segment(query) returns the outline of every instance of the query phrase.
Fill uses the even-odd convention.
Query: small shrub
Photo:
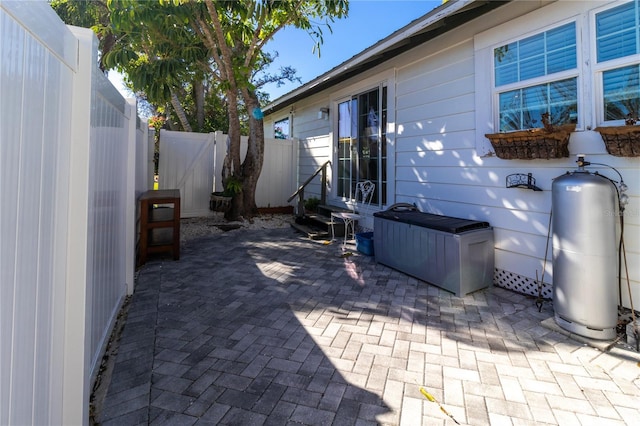
[[[310,211],[315,212],[320,203],[320,200],[316,197],[312,197],[307,199],[304,201],[304,206],[306,210]]]
[[[242,191],[242,182],[238,179],[234,177],[230,177],[227,181],[225,187],[223,195],[232,197],[234,196]]]

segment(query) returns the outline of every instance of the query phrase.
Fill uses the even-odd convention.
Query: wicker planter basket
[[[485,135],[490,141],[495,151],[497,157],[504,159],[551,159],[569,157],[568,145],[571,132],[575,129],[575,124],[555,127],[551,132],[542,128],[504,133],[488,134]]]
[[[221,193],[212,193],[210,199],[210,210],[218,212],[225,212],[229,209],[231,205],[232,197],[226,196],[221,195]]]
[[[640,126],[636,125],[625,125],[627,126],[604,127],[599,127],[594,130],[600,133],[605,144],[606,149],[608,153],[614,156],[625,157],[635,157],[640,156]]]

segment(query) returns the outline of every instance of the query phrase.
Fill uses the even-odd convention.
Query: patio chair
[[[358,200],[358,195],[360,195],[361,205],[365,205],[369,206],[373,197],[375,186],[373,182],[366,180],[356,184],[356,190],[354,203],[352,212],[331,212],[331,219],[332,239],[335,235],[334,224],[338,219],[344,222],[344,238],[342,248],[345,249],[349,233],[349,227],[351,227],[353,236],[355,237],[355,223],[363,217],[357,210]]]

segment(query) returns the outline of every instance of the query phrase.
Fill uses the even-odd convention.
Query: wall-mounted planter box
[[[628,125],[624,126],[604,127],[597,127],[595,130],[600,133],[605,144],[606,149],[608,153],[614,156],[625,157],[635,157],[640,156],[640,126],[636,125]]]
[[[503,133],[488,134],[484,135],[490,140],[497,157],[504,159],[522,159],[526,160],[537,159],[551,159],[569,157],[568,143],[571,133],[575,128],[575,124],[559,126],[550,131],[542,128]]]

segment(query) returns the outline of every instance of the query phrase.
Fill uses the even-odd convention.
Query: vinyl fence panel
[[[258,207],[281,207],[289,205],[286,199],[297,190],[297,146],[292,139],[281,139],[265,138],[264,161],[262,171],[257,184],[256,193],[256,203]]]
[[[209,209],[209,200],[211,192],[222,191],[222,166],[227,150],[228,136],[221,132],[207,134],[161,130],[160,135],[159,189],[181,189],[181,218],[212,215]],[[296,190],[297,146],[292,140],[266,138],[263,168],[257,184],[256,193],[256,204],[260,208],[288,206],[287,198]],[[241,137],[241,158],[243,161],[247,150],[247,137]]]
[[[159,189],[179,189],[181,196],[181,218],[191,217],[206,216],[210,214],[209,207],[209,201],[213,185],[213,174],[215,139],[214,134],[208,134],[160,130]]]
[[[62,424],[63,382],[60,361],[64,355],[64,328],[67,230],[70,135],[71,110],[65,106],[76,68],[77,47],[74,38],[61,21],[53,19],[41,3],[29,11],[19,2],[2,2],[0,6],[0,20],[2,52],[0,90],[0,190],[2,197],[0,220],[0,424]],[[47,37],[51,32],[57,33],[58,37]]]
[[[97,67],[97,40],[91,30],[66,27],[46,2],[0,2],[0,40],[3,57],[0,63],[0,192],[3,196],[0,222],[0,424],[88,424],[91,382],[98,370],[105,345],[124,297],[133,289],[134,226],[136,177],[135,163],[147,159],[138,157],[135,142],[138,131],[145,140],[146,125],[141,124],[136,131],[135,101],[125,101]]]
[[[136,200],[143,192],[153,188],[153,132],[149,132],[147,122],[137,117],[135,121],[136,122],[135,131],[135,158],[136,162],[135,167],[136,178],[135,193]],[[151,146],[151,153],[149,154],[150,144]]]

